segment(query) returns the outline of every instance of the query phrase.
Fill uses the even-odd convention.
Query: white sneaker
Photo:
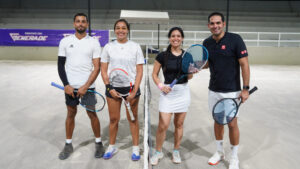
[[[103,156],[103,159],[109,159],[113,157],[113,155],[115,155],[118,151],[118,149],[117,148],[113,146],[109,146]]]
[[[208,160],[208,164],[211,165],[217,165],[220,161],[225,159],[225,157],[224,152],[220,152],[218,151]]]
[[[181,159],[180,154],[178,150],[174,150],[172,154],[172,159],[173,163],[180,164],[181,163]]]
[[[231,158],[230,161],[229,169],[239,169],[239,162],[238,158]]]
[[[152,157],[150,159],[150,163],[153,165],[157,165],[160,159],[162,159],[164,155],[163,154],[162,152],[156,151]]]

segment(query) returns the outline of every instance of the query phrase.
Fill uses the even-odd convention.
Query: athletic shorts
[[[91,92],[86,92],[86,93],[81,99],[81,103],[83,104],[87,103],[95,105],[97,102],[95,94]],[[65,95],[66,105],[73,106],[77,106],[79,103],[79,99],[77,96],[76,98],[77,92],[74,92],[75,98],[74,98],[71,96],[65,93]],[[95,90],[95,88],[89,88],[91,89],[87,89],[90,90]],[[77,90],[79,89],[75,89],[73,90]]]
[[[208,100],[209,112],[212,113],[213,108],[216,103],[220,100],[224,98],[238,98],[239,94],[240,96],[240,91],[234,92],[230,92],[224,93],[220,92],[216,92],[209,90],[208,96]],[[237,117],[238,117],[239,111],[239,109],[236,116]]]
[[[118,93],[123,94],[128,94],[129,90],[130,92],[130,87],[114,87],[114,88]],[[136,93],[135,97],[133,98],[136,98],[140,96],[141,94],[140,89],[140,87]],[[106,90],[105,95],[110,98],[113,98],[109,92],[110,91]],[[134,87],[133,85],[132,89]]]

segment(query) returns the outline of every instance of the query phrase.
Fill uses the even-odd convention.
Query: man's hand
[[[82,97],[84,96],[88,89],[88,86],[84,85],[82,86],[78,89],[77,94],[76,96],[81,98]]]
[[[65,85],[67,86],[64,86],[64,89],[65,93],[73,97],[74,99],[75,97],[74,92],[74,88],[69,85]]]
[[[248,98],[249,96],[249,91],[247,90],[242,90],[240,94],[239,99],[240,97],[243,104]]]

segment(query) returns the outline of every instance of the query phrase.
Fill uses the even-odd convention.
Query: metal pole
[[[229,6],[230,8],[229,1],[231,0],[227,0],[227,8],[226,21],[226,32],[228,32],[229,18]]]
[[[257,45],[259,48],[260,44],[260,33],[258,31],[257,38]]]
[[[129,22],[129,32],[128,33],[129,35],[128,36],[130,41],[131,37],[131,28],[130,30],[131,24]]]
[[[280,47],[281,43],[280,45],[281,37],[281,33],[279,33],[278,43],[278,47]]]
[[[88,33],[90,37],[91,35],[91,16],[90,18],[91,15],[90,10],[91,12],[90,5],[90,0],[88,0],[88,18],[89,24]]]
[[[158,51],[160,47],[159,40],[160,42],[160,24],[158,24]]]

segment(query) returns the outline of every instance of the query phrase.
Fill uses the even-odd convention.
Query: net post
[[[144,156],[144,169],[148,169],[149,167],[149,154],[148,137],[148,127],[149,129],[148,122],[149,113],[148,100],[148,79],[149,81],[148,76],[148,45],[146,45],[146,54],[145,63],[146,69],[144,79],[145,79],[144,88],[144,122]]]

